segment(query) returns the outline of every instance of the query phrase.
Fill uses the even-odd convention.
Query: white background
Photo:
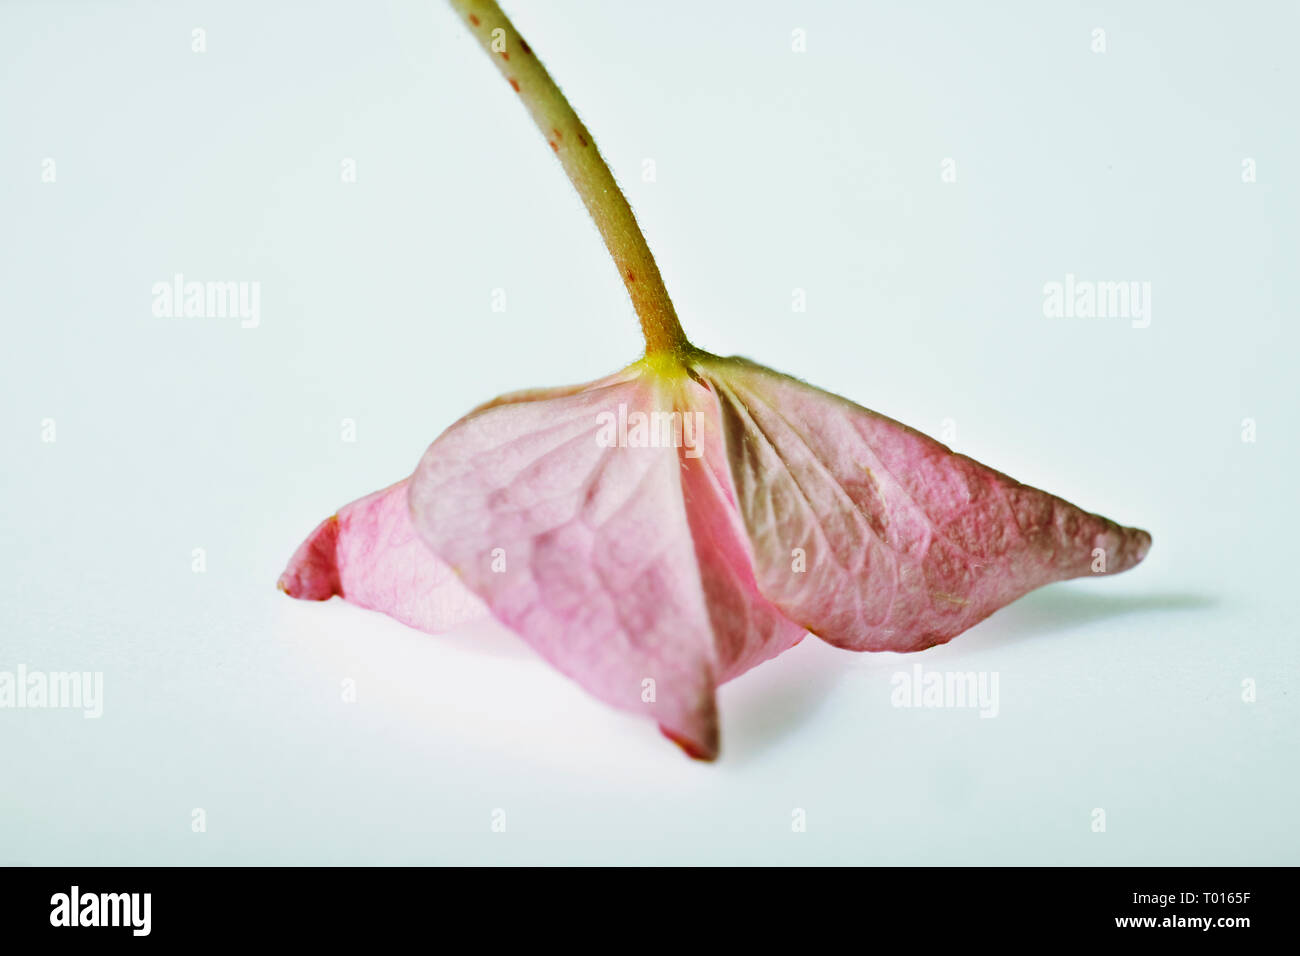
[[[723,756],[714,766],[689,762],[647,722],[603,707],[492,625],[434,638],[340,602],[294,602],[273,586],[298,541],[340,505],[408,474],[426,445],[467,408],[507,389],[591,380],[637,357],[636,319],[592,225],[520,104],[445,5],[411,3],[5,3],[0,9],[0,396],[0,669],[103,671],[105,714],[0,709],[0,863],[681,862],[994,863],[1297,863],[1297,291],[1296,7],[1292,4],[511,2],[506,9],[579,109],[637,210],[689,335],[705,349],[746,354],[935,434],[952,418],[957,450],[1155,536],[1147,562],[1125,576],[1052,586],[1028,596],[949,644],[911,657],[841,653],[812,639],[722,689]],[[919,661],[929,668],[997,672],[1001,714],[891,708],[890,675]],[[150,288],[179,272],[191,279],[261,282],[261,321],[155,318]],[[1044,318],[1042,287],[1065,277],[1152,283],[1152,321]],[[340,182],[342,159],[356,159],[358,182]],[[342,680],[357,681],[357,704],[340,702]],[[806,289],[807,313],[791,313],[792,289]],[[207,53],[191,52],[193,28],[206,29]],[[193,808],[207,811],[207,833],[191,832]],[[791,52],[793,29],[807,31],[807,53]],[[202,547],[208,572],[191,573],[192,549]],[[507,311],[490,311],[492,289],[506,290]],[[342,419],[357,422],[357,442],[341,441]]]

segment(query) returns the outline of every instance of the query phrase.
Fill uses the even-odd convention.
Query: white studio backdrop
[[[0,15],[0,292],[5,324],[0,357],[0,668],[102,673],[102,712],[0,708],[0,863],[1297,863],[1296,498],[1297,130],[1294,4],[508,2],[506,8],[590,127],[639,216],[688,334],[712,352],[744,354],[906,422],[1015,477],[1154,534],[1147,562],[1121,577],[1056,585],[1028,596],[949,644],[914,656],[846,654],[812,639],[722,689],[723,757],[711,767],[688,761],[646,722],[603,708],[506,632],[487,624],[433,638],[347,604],[292,602],[273,585],[299,540],[340,505],[407,475],[428,443],[469,407],[509,389],[592,380],[638,356],[636,317],[580,203],[520,105],[444,3],[3,3]],[[917,666],[998,675],[998,712],[894,707],[894,675]],[[176,277],[257,284],[257,314],[239,318],[156,316],[153,288]],[[1137,283],[1129,315],[1053,315],[1051,283]]]

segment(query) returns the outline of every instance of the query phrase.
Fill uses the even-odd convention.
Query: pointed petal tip
[[[322,601],[342,592],[337,564],[337,546],[339,523],[336,514],[321,523],[297,549],[277,582],[277,587],[292,598]]]
[[[1110,548],[1105,541],[1099,542],[1104,549],[1108,551],[1108,565],[1102,573],[1109,575],[1121,573],[1131,569],[1141,563],[1149,553],[1152,543],[1152,537],[1149,532],[1138,528],[1120,527],[1116,536],[1111,538]],[[1098,573],[1099,569],[1094,567],[1093,572]]]
[[[1136,543],[1135,554],[1133,564],[1136,565],[1145,559],[1152,545],[1152,537],[1149,532],[1141,529],[1133,529],[1135,534]]]
[[[707,742],[694,741],[682,735],[675,732],[660,724],[659,728],[662,735],[674,743],[689,757],[694,760],[706,763],[713,763],[719,755],[719,743],[715,733],[713,739]]]

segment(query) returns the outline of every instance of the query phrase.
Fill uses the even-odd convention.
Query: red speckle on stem
[[[635,276],[632,270],[629,269],[626,274],[626,277],[629,283],[635,282]]]
[[[512,78],[508,78],[509,83],[516,92],[520,92],[520,86],[518,82],[515,78],[511,77]]]
[[[530,47],[525,40],[521,37],[519,40],[520,46],[523,52],[527,54],[531,54],[532,52]]]
[[[585,147],[589,144],[588,143],[584,136],[578,132],[577,137],[580,146]]]
[[[557,128],[553,128],[552,132],[556,140],[562,139],[562,134]]]
[[[557,143],[553,140],[548,140],[549,144],[554,151],[558,154],[558,147]]]
[[[469,14],[469,21],[473,26],[478,27],[481,22],[479,17],[474,14]]]

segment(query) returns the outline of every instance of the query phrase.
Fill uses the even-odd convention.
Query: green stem
[[[448,0],[522,101],[557,155],[597,227],[627,289],[642,326],[647,355],[684,350],[688,345],[659,271],[627,201],[590,134],[553,80],[494,0]]]

